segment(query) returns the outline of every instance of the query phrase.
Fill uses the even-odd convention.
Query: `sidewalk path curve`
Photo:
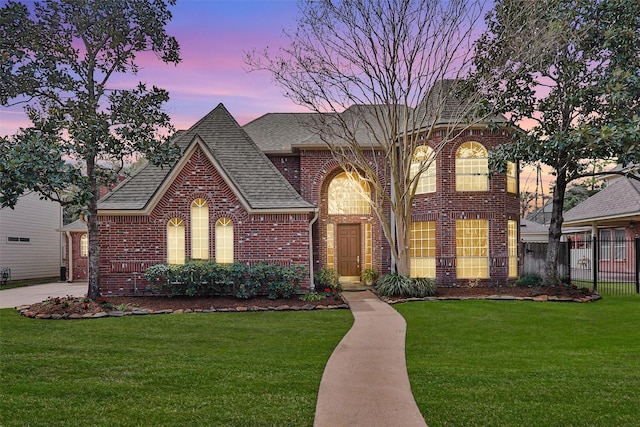
[[[314,426],[323,427],[365,426],[369,427],[382,426],[425,427],[426,423],[419,410],[412,394],[406,368],[405,347],[406,322],[402,316],[390,306],[380,300],[370,291],[362,292],[344,292],[343,295],[348,302],[355,319],[353,326],[333,352],[325,368],[319,390]]]
[[[14,308],[21,305],[28,305],[44,301],[47,297],[63,297],[67,295],[72,295],[76,297],[82,297],[87,293],[88,287],[87,282],[76,282],[72,283],[60,282],[53,283],[34,285],[4,290],[0,290],[0,308]]]

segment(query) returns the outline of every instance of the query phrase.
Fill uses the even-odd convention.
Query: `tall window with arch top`
[[[488,153],[485,147],[477,142],[471,141],[461,144],[456,153],[456,191],[488,191],[489,187],[488,176]]]
[[[185,228],[184,221],[179,218],[171,218],[167,224],[167,262],[170,264],[184,264],[185,260]]]
[[[329,185],[328,192],[328,214],[369,214],[371,209],[370,189],[368,184],[359,174],[352,172],[342,172],[333,178]]]
[[[419,171],[422,170],[417,182],[415,194],[422,194],[436,192],[436,164],[433,155],[433,149],[427,145],[417,146],[414,151],[411,165],[410,166],[410,178],[413,179],[417,176]]]
[[[191,205],[191,259],[209,259],[209,213],[208,204],[206,200],[202,198],[198,198],[193,201]]]
[[[221,218],[216,221],[215,231],[216,235],[215,240],[215,245],[216,263],[234,263],[233,239],[233,222],[228,218]]]

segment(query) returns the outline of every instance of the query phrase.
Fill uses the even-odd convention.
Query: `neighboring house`
[[[535,210],[526,215],[525,220],[548,226],[551,222],[553,203],[552,205],[552,200],[548,200],[542,207]]]
[[[83,220],[79,219],[55,230],[64,234],[65,249],[63,252],[63,261],[66,267],[66,278],[69,283],[78,280],[84,281],[88,279],[88,231],[86,223]]]
[[[526,243],[532,242],[535,243],[547,243],[549,236],[549,226],[525,219],[520,219],[520,226],[521,242]]]
[[[59,277],[61,262],[61,237],[55,230],[62,225],[62,209],[59,203],[47,200],[42,200],[37,193],[27,193],[19,198],[14,210],[8,207],[0,209],[0,269],[7,268],[11,269],[11,280],[17,280],[55,277]]]
[[[592,256],[591,240],[594,235],[598,237],[599,253],[599,268],[604,270],[619,269],[625,263],[632,272],[635,261],[633,254],[633,239],[640,237],[640,181],[630,178],[620,177],[608,180],[607,187],[587,199],[564,214],[563,231],[570,241],[572,250],[571,258],[573,268],[589,268]]]
[[[148,165],[118,186],[99,202],[101,292],[134,293],[146,284],[143,277],[145,269],[156,263],[181,263],[189,259],[213,259],[219,262],[237,262],[251,264],[263,261],[286,265],[301,264],[311,273],[302,285],[305,290],[313,286],[313,272],[325,266],[337,270],[343,281],[357,281],[363,268],[372,268],[383,274],[390,270],[390,250],[377,219],[368,202],[368,186],[359,177],[346,175],[323,144],[305,124],[312,116],[306,113],[267,114],[241,128],[222,104],[175,138],[183,154],[173,167],[160,168]],[[487,151],[510,140],[508,133],[488,131],[487,126],[476,126],[445,146],[428,173],[423,174],[414,202],[412,232],[412,277],[434,277],[440,285],[464,284],[477,280],[493,284],[504,284],[518,275],[518,222],[517,167],[510,163],[507,175],[488,174]],[[430,150],[444,134],[436,129],[432,139],[416,150],[416,158]],[[373,106],[357,106],[341,114],[365,114]],[[382,152],[372,151],[372,156],[382,158]]]

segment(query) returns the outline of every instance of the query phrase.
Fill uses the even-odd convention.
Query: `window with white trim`
[[[426,221],[422,222],[415,222],[411,224],[410,238],[411,242],[410,253],[410,276],[416,278],[421,277],[432,278],[436,278],[436,266],[435,257],[436,253],[435,236],[435,221]]]
[[[234,242],[233,231],[233,222],[228,218],[221,218],[217,220],[215,228],[215,245],[216,263],[234,263],[234,250],[233,246]]]
[[[457,268],[456,273],[458,278],[479,279],[489,278],[489,261],[488,220],[484,219],[467,219],[465,220],[456,220],[456,262]]]
[[[422,170],[417,182],[415,194],[422,194],[436,192],[436,166],[433,149],[428,146],[423,145],[417,147],[414,151],[412,162],[410,166],[410,178],[413,179],[417,176],[418,172]]]
[[[171,218],[167,224],[167,262],[170,264],[184,264],[185,260],[185,225],[183,220],[179,218]]]
[[[83,257],[87,257],[88,255],[88,235],[89,234],[85,233],[81,235],[80,240],[80,256]]]
[[[456,153],[456,191],[488,191],[489,187],[488,174],[488,153],[485,147],[477,142],[471,141],[461,144]]]
[[[191,259],[209,259],[209,210],[207,201],[201,197],[193,201],[191,205]]]

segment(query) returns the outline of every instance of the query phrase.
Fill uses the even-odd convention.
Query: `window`
[[[456,153],[456,191],[488,191],[488,153],[484,146],[477,142],[464,142],[458,149]]]
[[[215,234],[216,232],[215,243],[216,245],[215,250],[217,263],[234,263],[234,254],[233,245],[234,241],[233,232],[233,222],[228,218],[220,218],[216,223]]]
[[[327,248],[327,269],[333,269],[335,265],[334,241],[334,224],[330,223],[331,224],[327,224],[327,236],[326,240]]]
[[[600,260],[610,260],[611,258],[610,250],[611,242],[611,230],[600,230],[600,240],[599,244],[600,248]]]
[[[329,185],[328,192],[328,214],[370,214],[370,193],[368,184],[356,173],[348,173],[344,172],[334,177]]]
[[[517,253],[518,246],[517,235],[517,221],[512,220],[508,220],[508,275],[510,278],[514,278],[518,276]]]
[[[196,259],[209,259],[209,213],[207,201],[201,198],[198,198],[192,202],[191,207],[191,258]]]
[[[426,170],[423,170],[417,182],[415,194],[421,194],[435,192],[436,190],[436,164],[433,158],[433,150],[427,146],[417,146],[414,152],[410,169],[410,176],[412,179],[417,175],[420,170],[426,166]],[[427,165],[431,160],[431,164]]]
[[[30,243],[30,238],[26,237],[18,237],[8,236],[7,239],[7,243],[19,243],[26,244]]]
[[[371,223],[365,223],[365,269],[370,269],[373,267],[372,260],[372,228]]]
[[[80,256],[83,257],[87,257],[88,255],[88,233],[87,235],[86,233],[81,235],[80,242]]]
[[[625,229],[616,229],[614,232],[614,240],[613,245],[614,261],[622,261],[626,260],[626,250],[625,233]]]
[[[419,277],[436,278],[435,248],[435,221],[427,221],[425,222],[415,222],[411,224],[411,229],[410,267],[410,277]]]
[[[507,192],[517,194],[517,174],[516,163],[512,162],[507,162],[506,176],[507,182]]]
[[[456,246],[457,268],[457,277],[473,279],[478,278],[489,278],[488,265],[488,220],[476,219],[478,220],[456,220]]]
[[[185,226],[183,220],[179,218],[172,218],[167,225],[167,262],[170,264],[184,264],[185,260]]]

